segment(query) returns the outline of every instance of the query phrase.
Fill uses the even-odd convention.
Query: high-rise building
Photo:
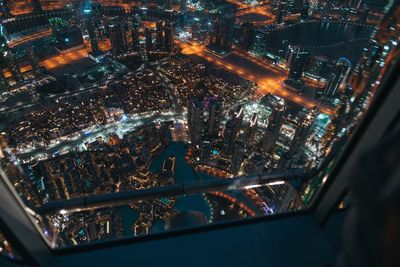
[[[27,53],[29,58],[30,64],[34,73],[39,74],[41,68],[40,67],[39,62],[35,54],[32,46],[31,46],[27,49]]]
[[[174,23],[168,20],[169,21],[165,21],[164,28],[164,45],[165,49],[167,52],[171,52],[173,47],[174,26]]]
[[[289,167],[298,162],[304,150],[306,142],[310,135],[311,127],[318,113],[318,108],[314,108],[306,112],[302,111],[299,114],[299,119],[298,123],[293,139],[287,152],[285,155],[284,159],[286,167]]]
[[[203,102],[198,98],[193,96],[189,98],[188,102],[188,125],[190,138],[192,143],[196,145],[200,143],[202,135],[204,115],[204,111]]]
[[[214,15],[214,21],[213,26],[214,24],[213,37],[213,44],[219,49],[226,51],[230,50],[233,40],[234,28],[236,16],[236,6],[228,4],[219,9],[218,13]]]
[[[255,134],[257,130],[257,126],[258,120],[257,113],[253,113],[250,119],[246,130],[246,134],[245,139],[246,137],[246,142],[247,146],[251,146],[253,143]]]
[[[266,158],[262,155],[257,153],[251,157],[246,166],[246,170],[247,174],[261,174],[264,172],[265,166],[267,162]]]
[[[100,52],[97,39],[95,27],[92,13],[90,9],[85,9],[84,13],[85,15],[85,22],[91,45],[93,53],[96,54]]]
[[[307,65],[306,70],[308,74],[317,79],[325,78],[328,71],[327,72],[328,68],[329,59],[327,56],[323,55],[324,56],[314,56],[310,57],[309,63]]]
[[[239,141],[240,140],[235,140],[232,146],[231,166],[231,171],[233,174],[237,174],[244,159],[244,146],[243,142]]]
[[[212,154],[212,151],[213,147],[211,142],[209,141],[203,141],[200,146],[201,151],[200,152],[200,160],[203,162],[208,161],[210,158]]]
[[[346,82],[351,69],[351,64],[349,60],[345,58],[340,58],[332,68],[332,69],[328,78],[328,80],[323,92],[323,97],[328,98],[326,99],[331,99],[338,95],[338,91],[340,86],[345,85]]]
[[[164,48],[164,22],[162,20],[158,20],[156,24],[156,44],[157,50],[163,50]]]
[[[288,56],[288,60],[289,72],[288,78],[294,80],[300,80],[302,76],[302,73],[309,55],[309,53],[305,51],[302,51],[300,47],[297,47],[289,46]]]
[[[123,20],[115,18],[116,19],[113,19],[109,26],[110,42],[111,40],[112,51],[113,55],[118,55],[126,51],[127,47],[127,41],[126,34],[125,23]]]
[[[223,106],[223,102],[222,98],[212,98],[210,99],[209,99],[207,108],[208,112],[208,119],[207,123],[208,125],[207,129],[209,134],[214,136],[218,136],[219,132],[219,125],[221,118],[223,110],[222,111]]]
[[[231,153],[232,149],[233,142],[235,141],[237,133],[236,130],[236,122],[234,118],[229,118],[226,123],[223,134],[223,151],[222,151],[224,155],[228,155]]]
[[[242,49],[246,50],[246,51],[251,49],[254,43],[255,37],[255,31],[254,24],[249,22],[246,22],[241,25],[241,45]]]
[[[284,16],[286,11],[285,12],[286,4],[283,2],[281,2],[278,6],[275,13],[276,24],[282,24],[284,20]]]
[[[147,27],[145,29],[145,39],[146,51],[152,51],[153,47],[152,38],[152,29],[151,29]]]
[[[244,113],[242,105],[238,105],[240,106],[237,106],[234,112],[233,117],[233,118],[235,122],[235,137],[240,131],[242,126],[244,115]]]
[[[262,149],[265,153],[267,153],[271,151],[275,145],[275,144],[278,139],[283,120],[283,116],[286,108],[284,100],[283,99],[278,102],[274,104],[271,115],[270,115],[267,128],[263,138]]]
[[[138,18],[136,17],[135,16],[132,20],[131,29],[132,47],[132,48],[134,51],[138,51],[140,46],[139,33],[140,27],[141,29],[141,24]]]
[[[227,5],[222,8],[221,14],[223,21],[222,26],[221,47],[224,50],[230,50],[233,40],[234,28],[236,17],[236,6],[234,5]]]
[[[304,51],[302,51],[300,47],[296,47],[290,46],[289,47],[287,55],[287,64],[289,68],[289,73],[288,77],[284,82],[284,86],[289,89],[297,91],[301,91],[303,88],[304,83],[301,78],[302,78],[302,76],[303,70],[306,64],[309,54],[308,52]]]

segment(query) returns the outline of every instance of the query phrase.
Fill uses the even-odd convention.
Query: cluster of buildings
[[[270,67],[285,73],[282,89],[290,96],[299,97],[308,92],[309,84],[317,85],[314,96],[304,99],[321,107],[295,104],[288,99],[268,94],[255,101],[252,83],[241,78],[235,83],[235,77],[226,78],[199,58],[178,54],[175,48],[177,30],[205,32],[207,28],[212,29],[210,36],[198,39],[207,41],[204,51],[198,46],[200,53],[218,59],[226,57],[238,50],[250,57],[249,51],[264,50],[263,40],[254,41],[257,31],[275,30],[307,20],[326,17],[354,22],[371,23],[373,17],[360,0],[341,1],[340,9],[332,8],[331,1],[273,0],[269,11],[275,19],[272,25],[257,27],[251,21],[236,25],[238,7],[232,4],[225,4],[198,17],[187,9],[186,0],[179,1],[179,11],[173,10],[171,0],[158,7],[144,5],[128,9],[78,3],[63,11],[43,12],[39,0],[33,0],[34,13],[25,17],[25,22],[11,15],[6,1],[0,1],[6,32],[0,35],[0,54],[3,73],[0,77],[0,89],[6,91],[13,85],[45,77],[45,71],[40,65],[33,49],[28,46],[24,58],[30,62],[29,79],[22,73],[15,54],[6,41],[19,28],[29,28],[26,23],[49,24],[59,54],[86,47],[85,38],[90,42],[91,51],[88,56],[95,61],[107,57],[99,42],[109,39],[111,59],[117,61],[133,54],[146,64],[122,78],[116,76],[102,83],[93,82],[94,86],[80,95],[71,94],[64,97],[51,97],[51,101],[7,126],[5,133],[0,136],[1,147],[18,155],[28,154],[33,150],[46,151],[67,141],[73,145],[78,139],[124,123],[137,127],[130,119],[135,117],[145,125],[119,135],[115,133],[84,144],[84,151],[73,148],[63,155],[60,153],[22,165],[24,176],[16,166],[19,160],[11,153],[5,156],[0,149],[0,162],[16,189],[33,209],[51,201],[83,197],[91,195],[159,187],[175,183],[176,158],[172,156],[166,158],[159,173],[150,172],[150,164],[173,140],[171,129],[178,118],[162,123],[146,122],[146,116],[172,110],[186,117],[181,127],[188,137],[186,160],[197,172],[206,172],[218,179],[227,179],[241,175],[261,174],[267,171],[297,168],[308,169],[320,167],[324,160],[336,157],[341,141],[346,140],[365,111],[386,70],[390,66],[393,53],[398,50],[397,19],[400,14],[389,14],[389,24],[381,26],[383,34],[375,34],[363,52],[361,60],[354,65],[345,57],[331,59],[315,54],[301,46],[284,43],[277,53],[279,60],[265,63]],[[48,215],[57,235],[57,242],[63,246],[75,245],[96,240],[118,239],[126,235],[148,235],[156,221],[167,221],[178,214],[175,197],[133,202],[128,206]],[[261,215],[303,208],[323,182],[323,177],[310,177],[309,181],[296,187],[289,182],[277,181],[272,185],[242,189]],[[213,209],[221,212],[213,214],[214,221],[255,216],[251,210],[234,202],[229,194],[214,192],[205,195]],[[128,234],[124,222],[125,208],[137,213],[138,217],[129,227]],[[148,54],[159,52],[169,56],[167,61],[149,60]],[[334,111],[329,116],[322,111],[326,106]],[[246,107],[255,103],[262,108],[256,109]],[[225,214],[221,213],[228,205],[232,207]],[[196,21],[207,21],[196,27]],[[264,63],[255,58],[251,58],[259,64]],[[7,156],[12,162],[1,160]]]
[[[51,142],[55,142],[66,137],[82,133],[93,127],[106,124],[119,119],[124,114],[140,114],[154,111],[156,112],[171,109],[173,104],[170,97],[170,93],[166,90],[159,79],[150,71],[138,72],[133,76],[126,78],[118,83],[103,87],[78,98],[71,97],[55,103],[47,107],[43,107],[27,114],[17,122],[9,128],[8,134],[10,145],[16,148],[18,152],[22,152],[26,149],[37,147],[45,147]]]

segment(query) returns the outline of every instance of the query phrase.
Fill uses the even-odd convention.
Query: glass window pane
[[[328,1],[231,1],[218,7],[208,1],[166,1],[163,5],[115,0],[84,4],[77,1],[33,1],[1,1],[1,12],[4,18],[0,26],[0,164],[8,179],[25,204],[25,209],[48,243],[58,248],[88,243],[121,239],[195,226],[241,220],[308,209],[330,179],[336,163],[375,97],[380,91],[383,82],[398,59],[399,23],[399,1],[390,1],[386,7],[381,1],[342,1],[336,5]],[[154,196],[119,202],[112,196],[154,189]],[[210,190],[217,186],[230,181],[233,187]],[[171,195],[166,192],[174,186],[183,188]],[[198,187],[194,194],[185,193],[194,184]],[[268,181],[263,178],[279,171],[279,175]],[[97,200],[96,205],[87,206],[90,200]],[[80,208],[70,203],[82,203]]]

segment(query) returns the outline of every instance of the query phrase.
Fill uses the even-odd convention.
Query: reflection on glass
[[[302,6],[273,3],[249,7],[246,3],[229,4],[211,12],[215,8],[204,1],[167,7],[161,18],[149,19],[145,12],[118,1],[111,2],[123,9],[108,8],[109,1],[84,5],[68,5],[59,14],[59,1],[54,3],[56,18],[51,19],[47,29],[33,33],[19,34],[29,27],[10,15],[43,11],[39,0],[28,6],[19,1],[9,6],[4,2],[2,10],[6,18],[0,29],[0,65],[2,69],[0,80],[0,146],[1,167],[26,205],[26,210],[51,245],[63,247],[98,241],[113,240],[198,225],[239,220],[305,209],[310,207],[324,184],[329,180],[336,161],[380,88],[383,79],[398,58],[399,4],[393,0],[386,9],[358,5],[359,1],[347,1],[339,7],[319,1],[306,1]],[[300,179],[278,179],[262,184],[256,182],[227,190],[204,190],[193,194],[153,197],[122,204],[112,202],[91,207],[59,208],[48,213],[44,207],[91,197],[159,188],[194,182],[207,184],[213,181],[223,181],[246,175],[253,177],[275,171],[288,172],[293,169],[312,174]],[[42,24],[36,17],[26,16],[25,23]],[[192,15],[194,10],[203,14],[202,19]]]
[[[4,256],[9,258],[12,259],[19,259],[19,257],[14,250],[9,242],[5,237],[1,231],[0,232],[0,256]]]
[[[90,242],[120,239],[182,229],[192,227],[231,221],[249,219],[272,214],[298,210],[305,208],[296,192],[291,186],[282,181],[277,181],[263,186],[252,186],[246,187],[241,190],[216,191],[171,197],[162,197],[155,199],[131,202],[131,204],[105,208],[92,208],[79,211],[69,211],[61,209],[54,213],[42,214],[54,227],[56,238],[56,244],[61,247],[83,244]],[[272,196],[267,198],[266,194]]]

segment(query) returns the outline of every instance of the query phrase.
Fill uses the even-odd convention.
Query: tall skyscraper
[[[242,49],[246,50],[246,51],[250,49],[253,46],[255,37],[255,31],[254,24],[249,22],[246,22],[241,25],[241,45]]]
[[[323,97],[326,97],[327,99],[331,99],[337,96],[338,91],[340,86],[345,84],[346,82],[351,69],[351,64],[349,60],[345,58],[340,58],[332,68],[331,72],[329,76],[328,80],[323,92]]]
[[[163,50],[164,48],[164,22],[162,20],[158,20],[156,24],[156,44],[157,50]]]
[[[282,2],[278,5],[278,6],[275,13],[275,18],[276,24],[282,24],[284,19],[286,4]]]
[[[223,134],[223,151],[222,151],[224,155],[228,155],[231,153],[232,149],[233,142],[235,141],[237,133],[236,130],[236,122],[234,118],[231,118],[226,122]]]
[[[85,18],[85,22],[91,45],[93,54],[96,54],[100,52],[98,45],[97,39],[94,22],[93,17],[93,13],[92,15],[91,9],[86,9],[84,10]]]
[[[40,70],[40,67],[39,62],[35,54],[32,46],[31,45],[28,49],[27,47],[27,52],[32,69],[34,73],[38,74]]]
[[[214,136],[218,136],[219,132],[219,125],[223,110],[222,109],[223,105],[223,101],[222,98],[213,98],[209,99],[207,108],[208,112],[208,123],[207,121],[208,126],[207,129],[209,134]]]
[[[244,113],[242,105],[239,105],[235,110],[233,116],[233,118],[235,122],[235,137],[239,133],[242,126],[244,115]]]
[[[152,29],[151,29],[147,27],[145,29],[145,40],[146,50],[148,51],[152,51],[153,47],[152,40]]]
[[[318,113],[318,108],[314,108],[306,112],[302,111],[299,114],[299,121],[297,126],[296,131],[290,146],[285,156],[285,164],[287,168],[298,162],[304,150],[306,142],[310,135],[311,127]]]
[[[304,51],[302,51],[300,47],[296,47],[290,46],[289,47],[287,55],[287,64],[289,68],[289,73],[288,77],[284,82],[284,86],[289,89],[297,91],[301,91],[302,90],[304,85],[304,81],[301,80],[302,76],[303,70],[306,64],[309,54],[308,52]]]
[[[237,174],[244,159],[244,147],[245,149],[243,142],[239,141],[240,140],[235,140],[232,147],[231,166],[231,171],[233,174]]]
[[[165,21],[164,28],[164,45],[165,49],[167,52],[171,52],[173,47],[174,28],[174,23],[168,20],[169,21]]]
[[[110,24],[109,26],[110,42],[111,40],[112,51],[113,55],[118,55],[126,51],[127,47],[127,41],[125,27],[125,22],[122,20],[115,18],[114,18]]]
[[[246,170],[247,174],[262,174],[264,171],[265,166],[267,162],[266,158],[260,154],[257,153],[253,155],[248,162],[249,162],[246,167]]]
[[[246,137],[245,135],[246,140],[246,144],[247,146],[251,146],[253,143],[255,134],[257,130],[257,126],[258,120],[257,113],[253,113],[249,121],[249,123],[246,130]]]
[[[222,8],[221,13],[222,19],[223,21],[222,26],[221,47],[224,50],[230,50],[233,40],[234,28],[236,16],[236,6],[232,5],[227,5]]]
[[[282,100],[274,104],[273,109],[272,107],[272,112],[269,119],[267,128],[263,138],[262,149],[265,153],[269,152],[274,148],[275,144],[278,139],[280,131],[283,121],[283,117],[286,108],[284,100],[282,98]]]
[[[203,101],[202,101],[196,97],[193,96],[189,98],[188,102],[188,125],[190,138],[192,143],[197,145],[200,143],[202,135],[204,116],[203,117],[204,113]]]
[[[289,55],[288,59],[289,73],[288,78],[294,80],[300,80],[302,76],[302,73],[309,55],[309,53],[305,51],[302,51],[300,47],[297,47],[289,46]]]
[[[131,32],[132,44],[132,48],[134,51],[138,51],[140,46],[139,33],[140,27],[141,29],[141,24],[139,20],[139,18],[135,17],[132,19]]]
[[[222,50],[226,51],[230,50],[233,40],[234,27],[235,23],[236,13],[236,6],[228,4],[219,9],[218,13],[214,15],[214,21],[213,23],[214,27],[212,39],[213,39],[213,44],[218,48]]]

